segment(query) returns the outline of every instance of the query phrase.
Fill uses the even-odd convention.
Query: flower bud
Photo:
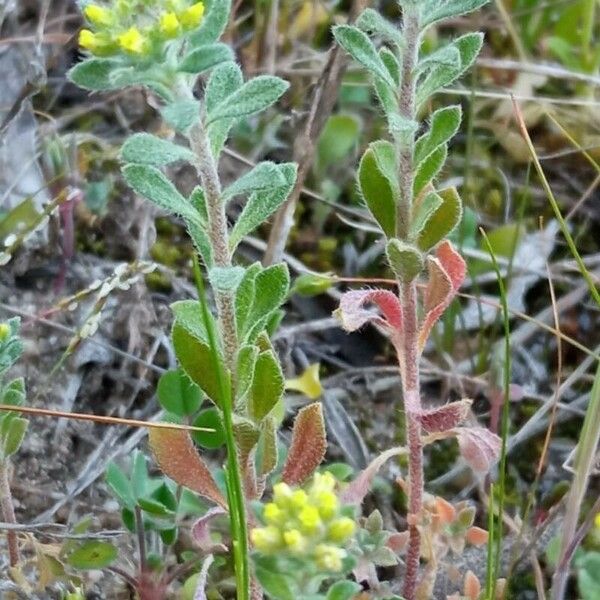
[[[342,560],[346,555],[345,551],[337,547],[326,544],[320,544],[315,549],[315,558],[317,566],[321,569],[327,571],[338,572],[342,570]]]
[[[168,38],[175,38],[179,32],[180,24],[176,14],[173,12],[166,12],[161,15],[160,22],[160,31]]]
[[[337,543],[344,543],[352,536],[356,528],[356,526],[353,520],[347,517],[341,517],[333,521],[332,521],[328,528],[328,539]]]
[[[11,329],[8,323],[0,323],[0,342],[4,342],[5,341],[10,337]]]
[[[204,12],[204,4],[201,2],[197,2],[192,5],[186,9],[180,14],[179,18],[184,28],[188,29],[192,29],[198,26],[202,20]]]
[[[318,510],[312,506],[305,506],[298,515],[298,519],[301,525],[302,531],[307,534],[312,534],[316,532],[319,528],[321,524],[321,521]]]
[[[139,55],[143,54],[146,48],[147,41],[137,27],[130,27],[127,31],[119,35],[117,39],[120,47],[127,52],[131,54],[135,54]]]
[[[307,546],[307,541],[297,529],[293,529],[283,533],[284,542],[289,550],[295,554],[301,554],[306,550]]]
[[[110,11],[103,7],[93,4],[88,4],[84,9],[84,14],[88,21],[94,25],[106,25],[110,24],[111,20],[111,15]]]
[[[261,528],[256,528],[251,531],[251,540],[256,549],[267,554],[278,550],[281,545],[281,535],[279,529],[273,526],[268,526]]]

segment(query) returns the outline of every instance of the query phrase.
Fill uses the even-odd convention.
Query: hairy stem
[[[423,448],[420,425],[414,413],[420,409],[418,327],[418,308],[416,283],[399,281],[400,298],[404,312],[404,333],[400,349],[403,395],[406,418],[406,435],[409,453],[409,540],[406,561],[406,570],[403,594],[407,600],[414,600],[418,583],[421,539],[418,524],[422,510],[423,494]],[[405,44],[398,100],[399,112],[406,120],[415,121],[415,83],[414,72],[418,56],[419,42],[419,29],[418,10],[416,6],[406,2],[403,17],[404,21],[403,30]],[[399,140],[399,154],[398,179],[401,197],[398,205],[397,220],[397,234],[400,239],[407,239],[409,232],[410,217],[413,200],[414,160],[414,134],[410,134],[406,139]]]
[[[17,523],[15,515],[8,473],[9,465],[8,460],[0,460],[0,504],[2,511],[2,515],[5,522],[11,524],[16,525]],[[10,530],[6,531],[9,556],[9,562],[11,567],[16,567],[20,561],[17,534],[16,530]]]

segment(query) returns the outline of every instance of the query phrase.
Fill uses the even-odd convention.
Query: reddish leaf
[[[459,427],[455,431],[458,441],[460,451],[462,456],[474,470],[478,471],[487,472],[495,463],[498,459],[501,447],[501,439],[495,434],[485,428],[479,427]]]
[[[476,575],[470,570],[468,570],[465,576],[464,585],[464,595],[470,600],[478,600],[481,592],[481,585]]]
[[[320,402],[315,402],[305,407],[299,411],[294,422],[291,444],[282,474],[282,480],[289,485],[299,485],[312,475],[323,459],[327,448],[327,444],[322,406]]]
[[[469,411],[472,401],[467,399],[464,399],[459,401],[450,403],[438,408],[422,411],[417,417],[423,428],[427,433],[436,433],[446,431],[457,427],[466,417]]]
[[[477,546],[482,546],[488,542],[489,534],[486,530],[475,526],[468,528],[466,535],[466,541],[471,544]]]
[[[210,535],[210,524],[214,518],[228,513],[222,507],[217,506],[210,509],[201,517],[195,521],[191,528],[191,535],[194,542],[203,553],[222,552],[226,551],[226,546],[214,542]]]
[[[426,313],[419,336],[419,345],[422,350],[434,324],[440,317],[451,302],[464,280],[466,272],[466,265],[459,253],[455,250],[450,242],[446,240],[439,245],[436,251],[436,258],[428,257],[429,281],[425,291],[424,304]]]
[[[453,522],[456,516],[456,511],[453,505],[444,499],[440,497],[435,497],[435,509],[438,516],[442,524],[448,524]]]
[[[396,447],[387,450],[374,459],[341,493],[340,500],[345,504],[361,504],[369,491],[373,479],[385,462],[394,456],[408,452],[404,447]]]
[[[403,316],[402,308],[396,295],[390,291],[377,289],[373,290],[355,290],[343,294],[337,314],[341,321],[343,328],[349,332],[355,331],[368,322],[374,322],[397,333],[402,330]],[[383,315],[384,319],[376,313],[363,307],[369,303],[375,303]]]
[[[187,431],[168,429],[150,429],[149,434],[149,443],[157,463],[163,472],[177,483],[190,489],[226,509],[227,504],[208,468],[196,450],[191,438]]]

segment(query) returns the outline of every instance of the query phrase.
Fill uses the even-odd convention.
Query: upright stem
[[[231,294],[215,291],[215,295],[226,362],[231,374],[231,379],[220,374],[220,380],[223,420],[226,437],[227,457],[227,489],[233,548],[236,569],[237,596],[239,600],[246,600],[249,596],[248,538],[246,512],[241,473],[233,427],[233,397],[232,388],[235,384],[235,368],[238,343],[236,326],[234,298]],[[196,167],[204,190],[208,216],[208,229],[215,265],[221,267],[231,266],[227,220],[216,163],[211,151],[207,134],[202,122],[191,128],[189,139],[191,147],[197,157]],[[209,343],[214,344],[212,328],[208,327]],[[200,286],[201,279],[198,272],[197,277]]]
[[[420,409],[418,324],[418,314],[417,289],[415,281],[407,282],[399,281],[400,298],[404,313],[404,333],[399,350],[406,421],[407,439],[409,454],[409,539],[406,561],[406,570],[403,594],[407,600],[414,600],[418,583],[420,555],[420,536],[418,525],[422,509],[423,495],[423,446],[421,438],[421,426],[414,413]],[[417,6],[406,2],[403,17],[404,49],[398,103],[400,115],[410,121],[415,121],[415,81],[414,74],[419,48],[419,20]],[[414,161],[414,135],[410,134],[406,139],[399,140],[399,152],[398,179],[401,197],[398,205],[397,220],[397,236],[402,239],[408,239],[411,212],[413,201]]]
[[[0,460],[0,504],[4,521],[15,526],[17,523],[14,511],[13,503],[8,473],[9,464],[7,460]],[[16,531],[8,529],[6,534],[9,554],[9,562],[11,567],[15,567],[19,564],[20,560],[17,535]]]

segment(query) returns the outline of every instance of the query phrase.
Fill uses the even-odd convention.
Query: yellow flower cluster
[[[266,526],[253,529],[251,533],[251,540],[257,550],[268,555],[284,553],[294,556],[312,558],[319,569],[324,571],[339,572],[342,568],[342,561],[346,556],[345,545],[355,532],[356,524],[351,518],[341,515],[339,501],[334,491],[336,479],[328,472],[321,474],[316,474],[307,490],[290,488],[286,483],[275,484],[273,501],[265,505],[263,515]]]
[[[0,323],[0,342],[2,342],[6,340],[10,335],[11,331],[10,326],[6,323]]]
[[[163,48],[167,42],[181,37],[199,26],[204,16],[204,3],[191,0],[156,0],[150,3],[145,0],[113,0],[112,4],[105,6],[93,3],[87,4],[83,11],[90,27],[80,31],[79,44],[96,56],[111,56],[122,53],[135,58],[146,57]]]

